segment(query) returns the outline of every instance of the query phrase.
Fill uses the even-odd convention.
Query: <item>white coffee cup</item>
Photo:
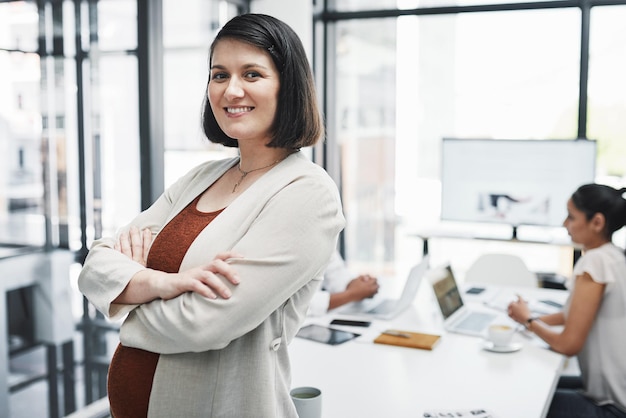
[[[290,394],[299,418],[322,418],[322,394],[320,389],[313,387],[298,387],[291,390]]]
[[[488,329],[488,340],[493,343],[494,346],[509,346],[513,337],[515,333],[515,329],[512,325],[506,324],[491,324]]]

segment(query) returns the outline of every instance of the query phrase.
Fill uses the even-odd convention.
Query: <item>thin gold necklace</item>
[[[247,175],[253,172],[268,168],[273,166],[285,159],[287,157],[283,157],[283,158],[277,160],[265,166],[247,171],[242,170],[241,167],[241,161],[239,162],[237,166],[238,170],[241,174],[240,178],[236,183],[233,188],[232,193],[235,193],[236,189],[240,185]]]

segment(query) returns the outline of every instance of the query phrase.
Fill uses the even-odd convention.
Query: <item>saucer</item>
[[[518,351],[524,346],[520,343],[512,343],[506,346],[495,346],[492,342],[488,341],[483,341],[483,349],[493,352],[504,353],[509,353]]]

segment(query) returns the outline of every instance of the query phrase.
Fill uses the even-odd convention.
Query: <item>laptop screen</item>
[[[408,276],[400,298],[401,303],[409,305],[414,301],[423,277],[429,267],[429,261],[430,257],[429,255],[425,255],[421,262],[411,268]]]
[[[442,276],[433,281],[433,288],[444,319],[446,319],[461,308],[463,307],[463,302],[451,268],[448,264],[442,271]]]

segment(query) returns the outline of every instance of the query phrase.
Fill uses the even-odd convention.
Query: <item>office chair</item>
[[[465,280],[466,283],[477,283],[503,285],[531,287],[539,287],[537,275],[529,270],[523,260],[519,256],[508,254],[490,253],[479,256],[469,268],[466,273]]]

